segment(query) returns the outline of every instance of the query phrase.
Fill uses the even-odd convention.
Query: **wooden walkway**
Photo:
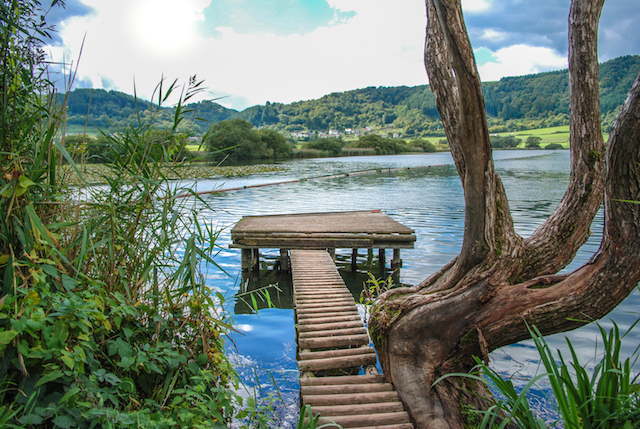
[[[375,350],[369,346],[369,337],[358,312],[352,296],[339,274],[331,256],[326,250],[292,250],[290,252],[298,335],[299,357],[298,365],[301,372],[301,405],[311,405],[314,414],[322,414],[321,423],[335,422],[345,428],[414,429],[392,384],[385,382],[383,375],[377,375]],[[362,365],[368,375],[343,375],[354,369],[357,374]]]

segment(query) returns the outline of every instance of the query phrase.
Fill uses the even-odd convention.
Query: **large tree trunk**
[[[550,218],[530,237],[524,240],[515,233],[505,192],[494,169],[480,81],[462,15],[460,1],[426,0],[428,19],[425,61],[431,85],[464,189],[466,209],[463,244],[460,256],[416,287],[396,289],[383,295],[374,308],[370,326],[386,376],[395,384],[417,427],[422,428],[464,428],[461,404],[477,407],[487,406],[482,398],[490,394],[480,386],[451,378],[431,387],[437,378],[448,373],[467,371],[474,365],[473,355],[486,357],[491,350],[529,337],[525,321],[538,327],[544,335],[579,327],[577,320],[596,319],[605,315],[632,291],[640,279],[640,205],[621,202],[640,198],[640,79],[636,82],[611,132],[606,155],[600,127],[597,51],[597,26],[604,0],[573,0],[569,19],[569,44],[571,103],[571,177],[567,192]],[[589,235],[589,227],[605,196],[605,234],[599,251],[588,264],[568,275],[552,275],[568,264]]]

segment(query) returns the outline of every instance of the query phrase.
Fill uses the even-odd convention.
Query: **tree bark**
[[[464,189],[465,207],[465,227],[462,250],[455,260],[417,286],[392,290],[381,296],[373,310],[370,327],[386,377],[395,384],[417,428],[465,428],[461,404],[479,408],[488,405],[482,400],[490,395],[482,386],[450,378],[431,387],[436,379],[445,374],[470,370],[474,363],[472,355],[486,357],[491,350],[529,337],[525,322],[536,325],[544,335],[579,327],[577,320],[598,319],[606,314],[631,292],[640,279],[640,205],[621,202],[639,198],[640,182],[640,80],[636,82],[612,129],[606,155],[600,128],[597,51],[597,26],[604,0],[573,0],[569,21],[571,111],[571,178],[566,194],[552,215],[532,236],[524,240],[515,233],[504,189],[494,169],[480,81],[461,11],[460,1],[426,0],[428,20],[425,62],[430,82]],[[589,235],[589,226],[605,195],[605,232],[600,249],[590,262],[568,275],[552,275],[570,262]]]

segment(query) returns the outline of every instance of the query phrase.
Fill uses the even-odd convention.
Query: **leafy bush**
[[[340,156],[344,145],[343,141],[341,139],[333,138],[323,138],[304,143],[302,146],[303,149],[313,149],[318,150],[324,152],[328,156]]]
[[[542,138],[535,136],[529,136],[525,141],[525,147],[529,149],[541,149],[540,144],[542,140]]]
[[[494,148],[514,148],[518,146],[522,141],[521,139],[515,138],[513,135],[507,136],[492,135],[490,138],[491,142],[491,146]]]
[[[210,153],[209,158],[214,161],[221,161],[227,158],[234,161],[241,160],[275,158],[289,158],[294,148],[277,132],[270,129],[255,130],[252,123],[238,118],[215,123],[208,130],[203,140]]]
[[[428,140],[420,139],[414,139],[416,140],[412,140],[408,143],[410,147],[417,147],[421,148],[425,152],[436,152],[437,150],[435,145],[429,141]],[[446,145],[446,141],[445,139],[445,143]]]
[[[551,143],[546,146],[545,145],[545,149],[550,150],[557,150],[564,149],[564,148],[561,144],[555,143]]]
[[[7,25],[1,29],[3,119],[0,141],[3,164],[0,180],[0,276],[3,280],[0,298],[0,420],[4,426],[80,428],[173,427],[214,427],[226,424],[235,416],[243,417],[242,401],[235,393],[237,378],[224,353],[224,335],[232,328],[223,310],[224,298],[208,288],[199,270],[204,263],[214,266],[216,231],[198,221],[198,212],[187,199],[176,198],[180,191],[165,178],[163,167],[170,166],[186,136],[177,130],[186,111],[183,104],[199,91],[201,83],[192,80],[183,99],[178,103],[173,128],[162,132],[160,146],[152,114],[114,134],[106,135],[113,159],[103,187],[68,188],[58,159],[65,159],[75,174],[82,178],[81,169],[55,135],[62,120],[62,106],[51,104],[53,87],[46,79],[39,48],[47,32],[36,1],[2,3]],[[177,87],[174,81],[168,89],[158,86],[158,108]]]
[[[350,144],[351,147],[364,148],[374,148],[377,155],[394,154],[409,152],[411,147],[403,140],[384,138],[378,135],[373,134],[369,134]]]

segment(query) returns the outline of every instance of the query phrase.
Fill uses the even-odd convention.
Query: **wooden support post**
[[[358,250],[357,248],[353,248],[352,251],[351,270],[352,272],[356,272],[357,268],[357,264]]]
[[[247,271],[251,269],[252,250],[248,248],[242,248],[241,251],[241,267],[243,271]]]
[[[391,262],[391,269],[401,268],[402,266],[402,260],[400,256],[400,249],[393,249],[393,258]]]
[[[381,247],[378,251],[379,263],[381,270],[385,270],[386,266],[386,250],[382,248]]]
[[[330,248],[328,249],[327,249],[333,261],[337,260],[336,259],[336,249],[334,248]]]
[[[285,272],[289,272],[290,270],[290,263],[288,249],[280,249],[280,267],[281,271]]]
[[[251,255],[251,270],[254,271],[259,270],[259,249],[251,249],[252,254]]]

